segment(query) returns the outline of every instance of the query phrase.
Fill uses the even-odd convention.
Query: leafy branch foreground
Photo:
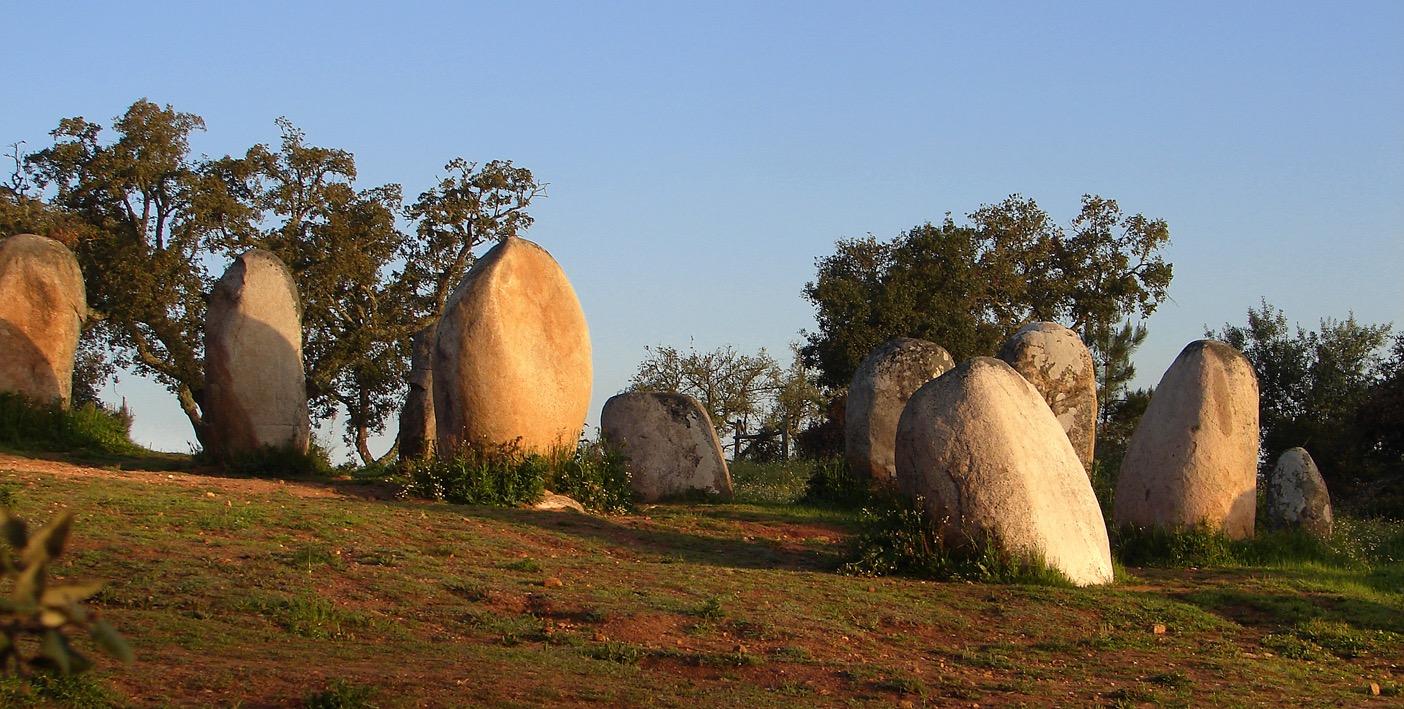
[[[9,548],[0,551],[0,564],[3,568],[5,594],[0,597],[0,667],[6,673],[25,674],[28,669],[66,675],[90,669],[92,663],[72,646],[64,630],[72,628],[86,631],[98,648],[124,662],[132,661],[132,653],[125,641],[108,623],[83,607],[82,602],[103,590],[102,582],[49,586],[46,579],[49,564],[61,555],[72,524],[72,513],[65,511],[31,536],[25,523],[6,509],[0,509],[0,529]]]

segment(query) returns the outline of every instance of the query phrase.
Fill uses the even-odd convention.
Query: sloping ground
[[[96,675],[118,702],[142,706],[295,706],[329,686],[370,687],[375,706],[564,705],[733,706],[890,705],[1353,705],[1395,703],[1404,674],[1404,600],[1399,563],[1372,571],[1315,568],[1139,570],[1113,588],[1088,590],[856,578],[837,574],[853,524],[852,514],[778,504],[652,506],[633,516],[606,518],[387,499],[383,488],[349,483],[297,483],[173,473],[107,470],[0,455],[0,485],[21,515],[37,524],[64,507],[78,512],[74,536],[57,574],[72,580],[106,578],[111,584],[93,603],[131,640],[139,660],[127,669],[102,660]]]

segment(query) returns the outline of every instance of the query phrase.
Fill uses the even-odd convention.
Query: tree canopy
[[[1002,341],[1022,324],[1036,320],[1062,321],[1085,336],[1093,327],[1107,327],[1131,315],[1148,316],[1164,298],[1173,270],[1160,253],[1170,238],[1166,221],[1123,213],[1115,201],[1085,194],[1080,211],[1065,230],[1032,200],[1015,195],[995,205],[985,205],[968,215],[967,223],[957,223],[949,213],[940,224],[924,223],[885,242],[871,235],[837,241],[834,254],[816,260],[817,276],[802,291],[816,309],[817,330],[805,333],[805,360],[820,370],[823,385],[845,387],[861,360],[877,345],[896,336],[920,337],[940,344],[958,360],[995,353]]]
[[[1399,408],[1388,406],[1390,391],[1399,387],[1399,361],[1404,358],[1404,338],[1397,339],[1389,351],[1391,324],[1374,325],[1358,323],[1352,314],[1344,320],[1323,319],[1316,330],[1290,326],[1285,313],[1263,299],[1257,308],[1249,308],[1245,325],[1228,324],[1205,333],[1240,350],[1253,365],[1258,377],[1263,466],[1271,466],[1285,449],[1300,446],[1309,449],[1327,481],[1340,480],[1346,475],[1371,477],[1389,467],[1400,473],[1399,448],[1389,449],[1390,436],[1399,439],[1386,420],[1400,421]]]
[[[367,446],[370,434],[381,431],[402,400],[411,334],[436,321],[450,292],[473,263],[473,250],[486,242],[514,235],[532,224],[526,207],[545,191],[528,170],[500,160],[481,165],[456,157],[444,167],[448,174],[406,207],[398,184],[357,188],[355,158],[348,150],[313,146],[288,119],[277,119],[282,141],[276,148],[259,143],[237,157],[204,158],[190,155],[189,136],[205,127],[204,119],[141,99],[113,121],[108,140],[102,126],[79,117],[63,119],[52,133],[54,144],[25,157],[13,146],[14,175],[0,190],[0,224],[10,232],[35,231],[59,238],[74,249],[82,268],[96,325],[85,336],[115,353],[118,362],[161,382],[176,395],[201,444],[207,439],[202,409],[205,298],[214,280],[208,268],[254,246],[278,254],[295,276],[303,308],[304,359],[310,407],[315,419],[326,421],[345,411],[344,438],[367,464],[375,458]],[[84,371],[111,373],[100,362]]]

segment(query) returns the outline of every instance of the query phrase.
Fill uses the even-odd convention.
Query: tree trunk
[[[208,450],[210,444],[208,426],[204,420],[194,394],[186,384],[179,384],[177,391],[178,398],[182,410],[190,422],[198,444],[202,450]]]

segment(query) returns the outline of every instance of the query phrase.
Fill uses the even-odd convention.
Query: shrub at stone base
[[[493,447],[470,447],[453,456],[405,462],[407,482],[401,494],[456,503],[511,507],[532,504],[540,500],[547,489],[576,500],[590,510],[612,514],[624,513],[633,509],[633,494],[623,458],[617,450],[603,443],[588,443],[569,453],[559,452],[551,455],[529,454],[512,444]]]
[[[804,493],[800,501],[804,503],[856,507],[873,500],[873,494],[870,478],[860,476],[851,470],[845,459],[839,457],[813,460],[810,464],[811,472],[805,487]]]
[[[334,472],[327,449],[312,441],[305,452],[294,447],[264,446],[255,450],[236,453],[221,466],[232,472],[256,476],[319,477],[331,476]],[[203,451],[196,456],[196,463],[209,464],[212,458]]]
[[[881,496],[874,499],[860,511],[861,533],[857,536],[855,558],[840,569],[842,573],[859,576],[883,576],[894,575],[929,579],[1064,586],[1073,586],[1068,578],[1036,557],[1008,553],[989,543],[977,542],[966,548],[945,548],[933,530],[937,527],[927,517],[923,499],[910,502],[894,496]]]
[[[0,548],[0,564],[9,594],[0,604],[0,671],[22,675],[35,671],[66,675],[84,672],[93,664],[71,645],[66,629],[85,630],[98,648],[124,662],[132,661],[131,649],[113,628],[81,604],[102,589],[102,583],[49,586],[46,582],[49,565],[61,555],[72,523],[72,514],[66,511],[31,535],[25,523],[5,509],[0,509],[0,528],[8,548]]]

